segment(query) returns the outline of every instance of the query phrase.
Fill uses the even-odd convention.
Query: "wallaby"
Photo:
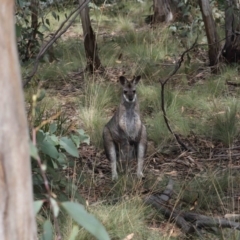
[[[120,76],[119,80],[123,88],[121,101],[120,105],[114,115],[110,120],[105,126],[103,132],[103,139],[105,151],[107,158],[111,161],[112,175],[112,179],[115,180],[118,178],[117,167],[117,161],[120,158],[125,161],[129,160],[129,158],[132,158],[132,154],[133,152],[138,162],[137,171],[137,175],[140,180],[143,176],[142,169],[143,171],[143,166],[144,156],[146,151],[147,145],[147,135],[145,126],[142,123],[140,117],[139,105],[137,99],[136,86],[141,78],[141,76],[134,77],[131,81],[127,80],[124,76]]]

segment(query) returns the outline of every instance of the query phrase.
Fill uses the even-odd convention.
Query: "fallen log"
[[[212,217],[192,212],[185,212],[172,207],[169,203],[173,193],[173,186],[174,182],[170,179],[165,189],[162,193],[155,193],[145,198],[144,201],[147,205],[150,205],[157,209],[166,219],[176,223],[175,224],[186,234],[191,234],[196,233],[199,235],[201,230],[204,229],[207,231],[216,232],[213,228],[231,228],[236,230],[240,230],[240,224],[225,218]]]

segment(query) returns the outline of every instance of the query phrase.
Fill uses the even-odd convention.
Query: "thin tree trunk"
[[[92,72],[101,68],[102,68],[102,66],[100,60],[98,56],[97,45],[95,35],[91,26],[91,24],[89,14],[89,9],[88,4],[84,9],[80,11],[80,16],[82,24],[83,31],[84,37],[84,42],[85,52],[87,60],[87,65],[86,70]],[[80,5],[84,3],[86,1],[84,0],[79,0],[79,3]]]
[[[31,0],[30,6],[31,16],[31,27],[32,31],[29,39],[28,40],[24,61],[26,61],[34,55],[34,49],[36,46],[36,39],[38,28],[38,14],[39,0]]]
[[[240,4],[239,0],[227,0],[225,4],[225,25],[226,41],[222,53],[226,60],[231,63],[232,62],[236,62],[240,61],[240,13],[239,15],[240,8]]]
[[[153,6],[154,12],[153,19],[153,23],[165,22],[167,23],[173,20],[173,16],[170,5],[170,1],[168,0],[153,0]]]
[[[218,59],[220,48],[219,38],[217,34],[216,27],[212,14],[212,10],[209,3],[209,0],[199,0],[199,3],[202,14],[203,19],[208,42],[208,46],[209,64],[210,66],[214,66],[218,63]]]
[[[0,27],[0,49],[1,53],[0,64],[0,117],[0,240],[31,240],[37,238],[36,232],[35,219],[33,211],[33,203],[32,184],[30,164],[29,153],[27,120],[24,108],[24,104],[21,80],[16,44],[14,21],[14,0],[1,0],[0,17],[1,22]]]

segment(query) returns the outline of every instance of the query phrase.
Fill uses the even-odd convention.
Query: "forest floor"
[[[136,197],[143,199],[147,194],[164,191],[169,178],[174,179],[174,193],[170,205],[174,208],[195,212],[211,216],[223,217],[228,213],[238,213],[240,205],[240,177],[239,173],[240,163],[239,119],[240,113],[238,108],[233,122],[225,109],[232,109],[232,103],[237,105],[240,91],[237,87],[228,84],[228,81],[240,82],[238,67],[229,67],[223,66],[220,74],[212,76],[207,65],[207,50],[203,47],[198,47],[186,59],[178,73],[169,80],[166,97],[170,122],[174,132],[178,134],[182,142],[188,147],[188,151],[182,151],[172,134],[167,130],[161,114],[162,110],[156,102],[160,102],[161,84],[158,82],[160,78],[165,79],[173,70],[180,54],[186,49],[177,41],[172,45],[172,34],[165,34],[166,26],[154,34],[154,29],[142,22],[136,28],[132,26],[133,16],[127,15],[129,22],[123,23],[124,17],[120,18],[122,24],[116,25],[119,32],[109,25],[113,23],[104,18],[106,24],[102,26],[96,21],[92,20],[97,33],[101,59],[105,68],[105,73],[96,73],[92,76],[82,71],[85,65],[83,46],[83,38],[80,26],[76,24],[67,31],[57,45],[55,51],[58,59],[51,63],[43,63],[34,81],[42,80],[41,84],[36,86],[46,89],[46,103],[50,105],[48,111],[52,112],[60,108],[62,113],[67,117],[67,124],[71,126],[70,131],[81,128],[90,135],[91,145],[82,144],[79,150],[80,158],[75,161],[77,167],[74,171],[71,167],[63,171],[71,179],[76,178],[79,192],[87,202],[90,207],[113,205]],[[110,164],[106,157],[101,144],[101,135],[104,124],[113,114],[120,101],[119,94],[118,77],[123,74],[131,77],[135,74],[143,76],[139,97],[143,119],[149,133],[148,148],[144,165],[144,173],[145,177],[142,181],[136,180],[136,162],[131,162],[127,173],[121,173],[119,181],[112,183]],[[88,104],[91,108],[93,96],[88,100],[88,88],[89,84],[106,87],[111,86],[115,95],[110,100],[110,104],[101,105],[99,118],[104,115],[104,122],[97,123],[95,128],[88,127],[82,116],[83,110]],[[145,220],[149,230],[158,232],[167,239],[174,237],[178,238],[183,235],[172,223],[154,217],[150,214]],[[25,93],[31,95],[36,89],[34,83]],[[213,128],[220,123],[227,128],[216,128],[221,132],[215,133]],[[226,116],[227,122],[215,116]],[[214,235],[204,239],[220,239]],[[231,144],[226,144],[229,139],[227,134],[231,135]],[[160,239],[158,238],[136,238],[131,239]],[[157,93],[156,97],[152,99],[151,95]],[[86,119],[91,123],[91,117]],[[225,231],[221,236],[226,236]],[[158,41],[160,35],[162,40]]]

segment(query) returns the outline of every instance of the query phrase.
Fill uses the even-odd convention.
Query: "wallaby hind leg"
[[[141,137],[137,147],[137,158],[138,162],[137,171],[137,176],[140,180],[141,179],[144,177],[142,170],[143,172],[143,167],[144,157],[146,152],[147,146],[147,135],[145,126],[143,124],[141,132]]]
[[[108,160],[112,161],[111,162],[112,180],[116,180],[118,179],[117,168],[117,156],[116,147],[111,136],[111,134],[108,128],[106,127],[105,126],[103,133],[103,139],[105,152],[108,159]]]

